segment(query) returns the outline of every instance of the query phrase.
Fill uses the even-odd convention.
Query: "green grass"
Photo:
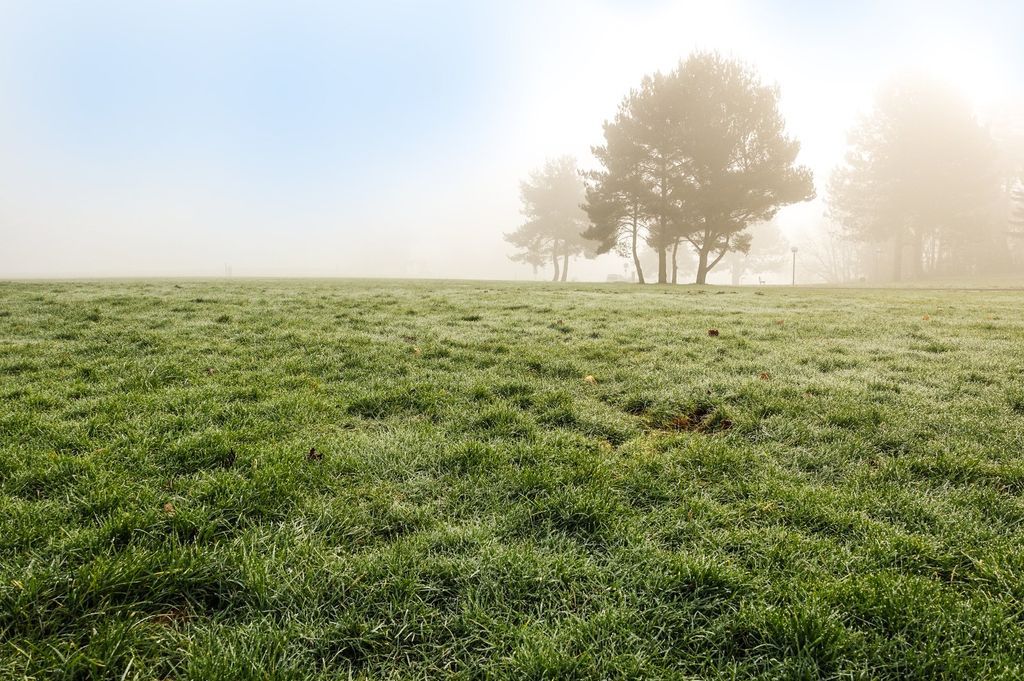
[[[1024,292],[815,290],[401,282],[121,282],[0,283],[0,678],[316,678],[1022,678],[1024,668]]]

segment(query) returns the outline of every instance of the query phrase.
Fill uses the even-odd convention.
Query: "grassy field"
[[[0,678],[639,678],[1022,678],[1024,672],[1024,292],[887,291],[328,281],[0,283]]]

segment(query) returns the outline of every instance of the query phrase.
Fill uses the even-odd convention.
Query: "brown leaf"
[[[759,375],[760,380],[765,381],[766,381],[770,380],[771,376],[768,372],[761,372]]]
[[[590,384],[595,384],[597,383],[597,379],[592,375],[586,375],[583,380],[587,383]]]
[[[927,321],[931,320],[930,319],[930,315],[926,314],[922,316],[922,320]]]
[[[717,337],[721,334],[717,328],[713,328],[708,330],[708,333],[707,331],[709,337]]]
[[[162,508],[165,515],[172,517],[176,514],[176,510],[174,506],[171,502],[166,502]]]
[[[153,617],[153,622],[161,626],[169,627],[188,620],[190,615],[184,610],[172,610],[167,612],[158,614]]]
[[[312,461],[319,461],[323,459],[323,454],[317,451],[315,447],[314,447],[309,450],[307,456],[307,460]]]
[[[216,369],[212,367],[207,367],[205,371],[208,375],[212,375],[216,373]]]

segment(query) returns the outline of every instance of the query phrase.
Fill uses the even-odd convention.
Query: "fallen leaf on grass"
[[[592,375],[586,375],[583,380],[587,383],[591,384],[595,384],[597,383],[597,379]]]
[[[761,372],[759,375],[760,380],[765,381],[766,381],[770,380],[771,376],[768,372]]]
[[[182,610],[173,610],[168,612],[158,614],[153,617],[152,622],[161,626],[169,627],[189,619],[188,614]]]
[[[167,502],[163,505],[162,509],[165,515],[172,517],[176,514],[176,510],[174,506],[171,502]]]
[[[312,461],[319,461],[323,459],[323,454],[317,451],[315,447],[310,449],[307,455],[307,460]]]
[[[720,334],[719,330],[715,328],[712,328],[707,331],[709,337],[718,337]]]

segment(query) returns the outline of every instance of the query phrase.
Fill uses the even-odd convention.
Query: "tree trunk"
[[[567,245],[563,257],[563,262],[561,276],[561,282],[567,282],[567,276],[569,260],[569,254],[568,247]]]
[[[637,218],[634,212],[634,215],[632,225],[632,232],[631,237],[632,241],[631,245],[634,264],[639,284],[643,285],[645,282],[637,250],[638,230]]]
[[[898,282],[902,280],[903,243],[897,235],[894,241],[893,264],[893,281]]]
[[[678,270],[677,259],[677,254],[679,243],[678,239],[673,243],[672,252],[672,273],[671,282],[673,285],[677,284],[677,274]]]
[[[738,256],[733,258],[731,270],[731,281],[733,286],[740,286],[742,277],[745,268],[745,264]]]
[[[558,282],[560,277],[559,260],[557,250],[557,246],[552,246],[552,261],[554,269],[554,272],[552,280],[554,282]]]
[[[696,284],[701,285],[705,285],[708,271],[708,251],[702,247],[698,254],[698,266],[697,271]]]
[[[911,241],[912,249],[911,258],[912,256],[911,270],[912,276],[915,280],[922,278],[923,272],[923,255],[924,257],[923,237],[919,234],[914,234]]]
[[[663,246],[659,245],[658,250],[658,264],[659,268],[658,277],[658,283],[663,284],[667,283],[667,249]]]

